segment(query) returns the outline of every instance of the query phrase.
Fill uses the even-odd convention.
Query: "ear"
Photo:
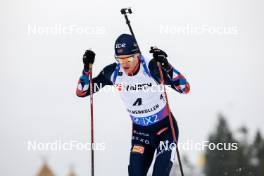
[[[140,64],[140,55],[137,56],[137,60],[138,62],[136,63]]]
[[[140,54],[138,53],[134,55],[139,58],[140,56]]]

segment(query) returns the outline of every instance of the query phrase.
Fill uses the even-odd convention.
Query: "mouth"
[[[130,68],[128,67],[122,67],[126,70],[128,70]]]

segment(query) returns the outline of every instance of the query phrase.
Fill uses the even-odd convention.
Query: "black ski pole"
[[[184,176],[182,165],[178,148],[176,137],[174,129],[174,126],[172,120],[170,109],[168,101],[168,99],[164,83],[164,77],[161,69],[161,65],[158,61],[158,66],[160,74],[161,79],[161,83],[164,87],[164,92],[166,99],[166,105],[168,110],[170,121],[170,123],[172,131],[173,138],[176,145],[176,151],[179,164],[181,173],[182,176]],[[121,9],[121,14],[123,14],[125,18],[127,24],[131,33],[134,38],[135,41],[139,48],[139,45],[138,44],[133,31],[128,18],[127,13],[132,14],[132,12],[131,8],[125,8]],[[139,52],[141,55],[141,50],[139,49]]]

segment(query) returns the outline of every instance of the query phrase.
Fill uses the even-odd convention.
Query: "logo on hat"
[[[126,43],[121,43],[123,44],[117,43],[116,46],[116,48],[125,48],[126,47]]]

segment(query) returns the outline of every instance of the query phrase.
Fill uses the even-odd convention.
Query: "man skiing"
[[[164,83],[180,93],[187,94],[190,89],[189,84],[182,74],[178,71],[168,62],[166,53],[159,49],[155,48],[150,51],[153,53],[153,59],[149,60],[144,58],[140,53],[135,39],[130,34],[122,34],[117,39],[115,43],[115,50],[116,62],[107,66],[101,71],[97,77],[93,78],[93,87],[102,87],[106,85],[111,85],[118,86],[120,95],[125,105],[133,123],[132,132],[132,138],[129,164],[128,169],[129,176],[146,176],[153,159],[156,150],[156,155],[153,172],[153,176],[169,176],[170,171],[174,161],[175,152],[176,148],[161,148],[161,142],[169,145],[175,143],[171,131],[171,127],[169,119],[169,114],[164,93],[161,83],[161,79],[157,62],[161,63],[162,71],[164,78]],[[92,50],[87,50],[83,57],[84,68],[81,76],[79,80],[76,92],[77,96],[82,97],[90,96],[89,77],[89,64],[94,64],[95,54]],[[172,114],[175,134],[178,142],[178,135],[179,133],[176,121]],[[93,92],[99,91],[93,88]]]

